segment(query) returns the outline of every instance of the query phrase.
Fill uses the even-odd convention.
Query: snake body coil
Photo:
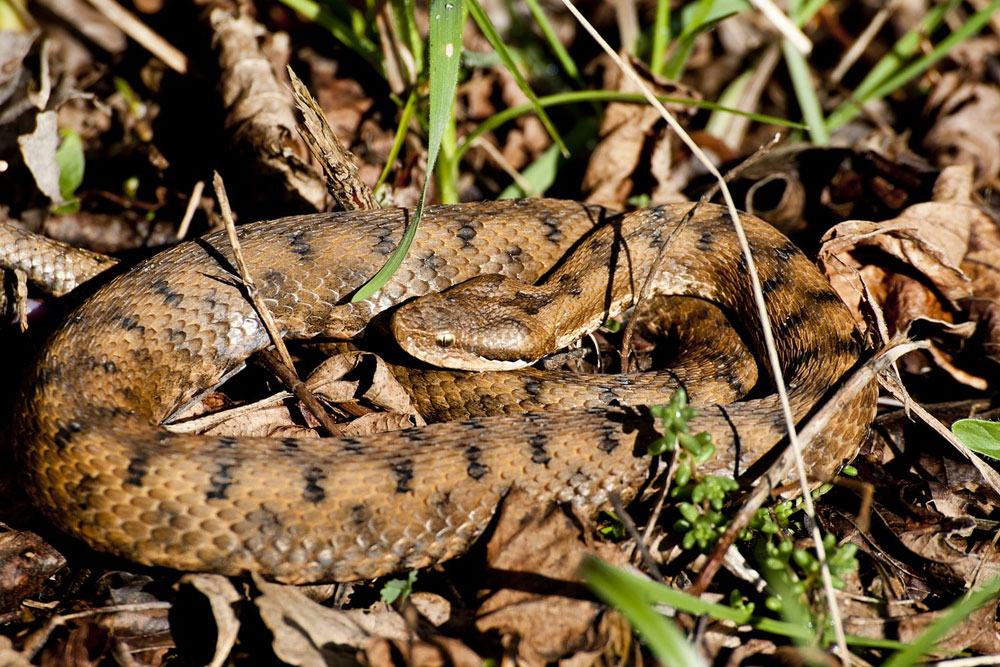
[[[175,435],[157,425],[174,411],[219,382],[249,355],[270,342],[238,285],[225,237],[217,233],[164,251],[112,281],[87,300],[49,340],[19,400],[13,435],[30,496],[55,524],[93,546],[142,563],[231,574],[255,571],[284,582],[360,579],[441,561],[461,553],[481,534],[504,495],[516,487],[542,500],[569,501],[588,511],[602,507],[612,492],[633,496],[650,471],[644,448],[658,434],[646,412],[631,407],[631,379],[604,379],[598,394],[616,407],[600,407],[584,398],[584,407],[567,411],[547,409],[549,395],[559,407],[574,401],[551,377],[530,369],[513,374],[399,370],[425,412],[467,417],[463,420],[361,438],[303,439],[244,439]],[[628,305],[668,235],[691,205],[668,205],[604,220],[602,210],[571,201],[529,200],[428,208],[408,258],[391,282],[369,300],[351,305],[347,297],[380,268],[401,238],[408,213],[394,210],[304,216],[247,225],[239,233],[258,288],[287,337],[354,337],[375,317],[401,303],[484,274],[500,274],[531,283],[548,274],[573,299],[588,299],[597,310],[579,317],[593,324]],[[788,240],[763,222],[745,215],[796,416],[802,419],[861,353],[848,312],[815,269]],[[656,290],[711,299],[733,312],[756,340],[758,328],[743,261],[726,214],[716,206],[701,208],[671,243]],[[782,438],[780,414],[774,397],[704,408],[693,428],[712,431],[719,451],[714,464],[719,472],[741,473]],[[875,395],[871,387],[806,456],[813,472],[832,472],[853,455],[873,416]],[[495,407],[502,412],[546,411],[483,417]],[[570,248],[575,255],[552,270]]]

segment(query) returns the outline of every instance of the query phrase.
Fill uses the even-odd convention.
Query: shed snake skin
[[[574,503],[582,511],[597,511],[613,493],[633,498],[652,469],[644,447],[658,434],[632,376],[593,377],[594,389],[583,399],[541,371],[465,373],[397,368],[424,413],[460,420],[358,438],[302,439],[222,438],[173,434],[158,425],[177,409],[216,384],[269,340],[237,282],[225,236],[216,233],[166,250],[109,282],[81,305],[45,345],[20,397],[14,420],[14,442],[27,490],[35,503],[56,525],[94,547],[141,563],[187,570],[242,574],[252,571],[286,583],[363,579],[443,561],[463,552],[483,533],[502,498],[515,487],[540,500]],[[409,255],[391,282],[368,300],[352,305],[348,297],[380,268],[399,241],[410,214],[399,209],[302,216],[245,225],[239,233],[256,282],[286,338],[350,338],[399,304],[482,275],[499,274],[533,284],[544,276],[560,296],[555,316],[577,332],[600,323],[629,305],[668,235],[691,205],[673,204],[613,217],[576,201],[526,200],[428,207]],[[744,214],[743,223],[755,255],[795,415],[801,420],[862,354],[850,316],[821,275],[791,242],[764,222]],[[733,314],[755,342],[760,337],[744,261],[724,208],[702,206],[672,242],[654,283],[655,291],[711,299]],[[703,407],[691,427],[712,432],[718,451],[709,471],[740,475],[784,436],[776,397]],[[875,388],[870,386],[805,455],[812,473],[831,474],[853,456],[874,414]],[[525,310],[543,310],[535,294]],[[713,389],[700,398],[712,403]]]

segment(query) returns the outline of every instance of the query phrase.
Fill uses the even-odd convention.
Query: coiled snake
[[[578,392],[535,370],[497,374],[397,369],[424,410],[466,419],[361,438],[303,439],[244,439],[175,435],[157,425],[177,408],[208,389],[269,340],[236,280],[225,236],[215,234],[170,248],[113,280],[82,304],[48,342],[26,384],[15,415],[14,440],[27,488],[35,503],[56,525],[97,548],[146,564],[233,574],[255,571],[284,582],[360,579],[438,562],[462,553],[481,534],[505,494],[516,487],[540,499],[573,503],[588,512],[605,505],[612,491],[631,498],[650,473],[645,447],[657,434],[648,412],[629,406],[646,399],[633,376],[597,377],[581,408],[564,410]],[[301,216],[243,226],[240,239],[263,297],[287,337],[352,337],[363,331],[370,320],[403,302],[490,273],[533,283],[546,274],[558,301],[552,307],[547,291],[516,286],[507,304],[558,322],[561,330],[543,335],[557,345],[627,308],[668,235],[691,204],[674,204],[612,217],[575,201],[524,200],[427,208],[411,252],[391,282],[366,301],[351,305],[347,297],[379,269],[400,240],[409,214],[399,209]],[[849,314],[810,262],[780,233],[750,215],[742,220],[752,244],[797,418],[802,418],[861,354]],[[725,210],[710,204],[699,209],[670,245],[654,286],[657,291],[711,299],[733,313],[756,341],[758,328],[744,263]],[[774,396],[749,401],[704,408],[692,427],[712,431],[717,445],[715,470],[740,474],[783,437],[779,410]],[[869,388],[806,455],[813,472],[830,473],[852,457],[874,413],[875,388]],[[403,342],[409,350],[453,348],[452,333],[431,332],[432,343]],[[493,331],[501,337],[524,328],[516,314]],[[472,303],[498,283],[481,277]],[[461,294],[437,296],[454,311]]]

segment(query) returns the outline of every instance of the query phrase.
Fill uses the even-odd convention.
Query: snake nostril
[[[449,347],[454,344],[455,340],[453,333],[449,332],[446,332],[435,335],[435,343],[440,347],[445,348]]]

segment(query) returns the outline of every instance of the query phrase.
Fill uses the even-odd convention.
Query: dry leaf
[[[895,219],[880,223],[854,220],[838,224],[824,235],[819,261],[833,287],[852,310],[857,321],[863,322],[863,309],[867,304],[876,309],[876,315],[886,326],[883,336],[907,331],[915,321],[931,321],[943,332],[962,337],[971,336],[975,324],[955,321],[955,315],[960,312],[960,301],[972,296],[972,283],[959,267],[968,248],[972,226],[987,216],[972,203],[972,171],[970,166],[957,166],[944,169],[935,185],[934,200],[909,206]],[[938,346],[932,350],[932,358],[959,381],[978,387],[986,387],[983,380],[954,366],[948,353]]]
[[[381,639],[409,640],[411,634],[404,619],[395,611],[383,605],[376,605],[376,611],[349,610],[345,611],[325,607],[311,600],[295,587],[268,583],[258,578],[254,580],[262,595],[253,600],[260,611],[261,618],[274,636],[272,646],[276,655],[286,663],[308,667],[323,667],[341,664],[357,664],[357,650],[367,650]]]
[[[231,605],[242,598],[227,578],[219,575],[188,574],[181,578],[178,583],[182,585],[187,584],[191,585],[208,599],[217,630],[214,656],[208,667],[220,667],[226,660],[235,644],[240,624]]]
[[[22,601],[35,595],[44,587],[46,581],[66,564],[65,557],[38,535],[29,531],[10,531],[0,533],[0,562],[3,566],[0,570],[0,613],[17,609]]]
[[[957,165],[970,165],[975,167],[976,185],[994,187],[1000,183],[997,179],[1000,163],[1000,87],[977,82],[965,82],[966,73],[954,71],[944,74],[927,101],[926,110],[935,109],[937,118],[933,126],[924,138],[923,145],[935,155],[940,166]]]
[[[434,593],[422,592],[415,592],[409,598],[410,602],[417,611],[434,626],[439,627],[449,620],[452,612],[451,603],[443,597]]]
[[[516,639],[517,653],[526,664],[538,664],[570,656],[577,652],[601,649],[606,642],[606,636],[595,628],[595,621],[604,607],[592,599],[575,573],[583,554],[591,552],[581,535],[579,524],[554,505],[540,505],[516,491],[505,500],[495,531],[487,546],[488,564],[493,571],[487,583],[498,588],[482,602],[477,612],[476,626],[482,633],[493,632]],[[623,554],[612,544],[598,544],[600,556],[616,564],[624,562]]]
[[[657,110],[646,104],[611,103],[607,106],[600,128],[600,142],[592,154],[583,181],[582,189],[589,193],[586,199],[587,203],[602,205],[612,209],[623,209],[626,200],[633,192],[632,174],[652,171],[660,184],[655,190],[656,196],[664,199],[654,199],[655,203],[677,200],[677,184],[672,182],[670,133],[665,131],[665,123]],[[701,99],[694,91],[647,74],[647,83],[656,94]],[[616,68],[610,68],[604,88],[629,93],[639,92],[634,84]],[[639,167],[644,148],[649,140],[654,140],[652,167],[647,170]],[[676,116],[686,116],[691,114],[693,107],[674,104],[666,107]],[[655,138],[652,130],[659,122],[663,127]],[[636,67],[640,74],[644,74],[641,67]]]

